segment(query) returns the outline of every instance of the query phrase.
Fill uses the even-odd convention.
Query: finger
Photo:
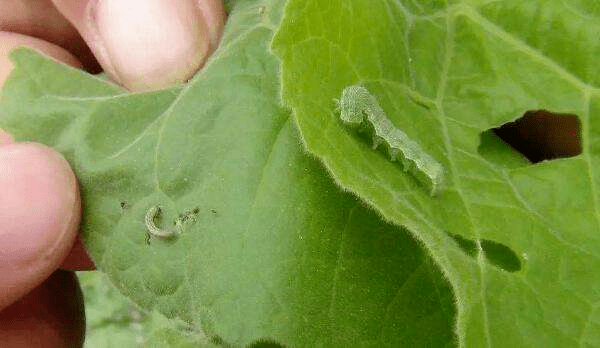
[[[13,48],[24,45],[34,48],[58,60],[69,64],[76,67],[81,67],[81,65],[75,57],[65,50],[60,47],[38,39],[23,35],[12,33],[0,32],[0,89],[13,68],[13,65],[8,56],[9,53]],[[60,268],[74,270],[90,270],[95,269],[95,265],[87,253],[80,239],[78,237],[76,242]],[[0,146],[10,144],[14,142],[13,136],[0,128]]]
[[[43,347],[48,348],[61,347],[82,347],[85,330],[85,316],[82,293],[76,277],[73,272],[57,271],[39,286],[11,306],[0,312],[0,345],[4,348]]]
[[[76,179],[67,162],[59,153],[41,144],[29,143],[14,143],[0,147],[0,221],[0,285],[0,309],[5,307],[33,289],[57,269],[72,248],[78,230],[81,211],[79,193]]]
[[[63,16],[58,11],[50,0],[0,0],[0,31],[12,32],[40,39],[57,45],[70,52],[80,60],[88,71],[93,72],[99,72],[99,67],[90,50],[73,25]],[[1,44],[0,47],[5,48]]]
[[[118,83],[133,91],[141,91],[161,88],[186,81],[203,65],[206,59],[216,47],[224,25],[225,15],[222,0],[142,0],[53,0],[56,6],[63,15],[73,23],[92,50],[107,74]]]

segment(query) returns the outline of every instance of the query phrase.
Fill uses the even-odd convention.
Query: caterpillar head
[[[338,108],[340,111],[340,119],[346,124],[350,126],[360,126],[364,120],[365,98],[368,98],[369,94],[367,88],[357,85],[347,87],[343,90],[342,95],[338,103]]]

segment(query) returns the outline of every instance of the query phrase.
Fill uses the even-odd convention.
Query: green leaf
[[[144,330],[145,346],[189,347],[208,339],[216,346],[241,347],[264,340],[289,347],[406,346],[452,346],[455,341],[452,329],[455,312],[451,290],[431,258],[405,230],[381,220],[380,216],[352,195],[337,187],[320,163],[304,153],[290,112],[280,106],[279,62],[268,48],[282,13],[283,1],[261,2],[231,1],[232,9],[220,47],[200,73],[187,86],[131,95],[102,79],[95,78],[20,49],[12,54],[17,69],[5,86],[0,111],[0,126],[14,134],[18,140],[40,141],[61,151],[73,166],[80,183],[84,210],[82,236],[96,263],[118,289],[146,311],[168,317],[171,325],[153,324],[153,330]],[[159,204],[162,212],[154,221],[161,228],[170,228],[176,219],[183,221],[183,233],[175,238],[148,237],[144,220],[147,210]]]
[[[282,96],[297,118],[302,139],[310,153],[321,159],[341,187],[357,194],[389,220],[405,227],[424,244],[452,285],[458,308],[456,330],[461,347],[551,347],[600,346],[600,271],[599,205],[598,126],[600,67],[596,62],[600,52],[600,8],[595,1],[369,1],[349,0],[329,2],[290,0],[272,48],[282,61]],[[447,168],[447,188],[435,198],[398,164],[389,161],[383,152],[371,150],[371,142],[342,126],[335,101],[347,85],[361,84],[374,94],[392,122]],[[495,159],[508,161],[507,165],[491,162],[479,153],[484,132],[538,109],[578,115],[582,121],[584,150],[580,156],[528,165],[515,165],[514,156],[494,154]]]
[[[94,348],[129,347],[202,347],[211,348],[216,346],[210,344],[207,337],[191,337],[185,333],[187,324],[177,320],[169,320],[155,310],[148,314],[138,308],[115,288],[111,284],[104,274],[100,272],[79,272],[78,276],[84,296],[86,315],[86,328],[85,347]]]

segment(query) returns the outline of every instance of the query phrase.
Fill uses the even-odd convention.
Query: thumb
[[[115,81],[132,91],[141,91],[162,88],[170,85],[187,81],[204,63],[206,59],[216,48],[225,22],[225,13],[222,0],[83,0],[53,0],[56,7],[77,29],[89,46],[107,74]]]
[[[40,284],[56,270],[72,248],[78,229],[81,209],[79,193],[75,177],[66,160],[58,153],[44,145],[31,143],[6,143],[0,146],[0,280],[0,310],[24,295]]]

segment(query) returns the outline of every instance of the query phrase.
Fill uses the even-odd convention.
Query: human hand
[[[81,206],[76,177],[62,156],[44,145],[31,143],[15,143],[10,134],[0,130],[0,347],[82,347],[85,325],[81,292],[74,273],[56,269],[90,269],[94,267],[77,237]],[[0,89],[12,69],[8,56],[11,50],[22,45],[29,46],[67,64],[97,73],[102,66],[108,76],[131,91],[151,90],[187,81],[215,49],[224,25],[225,17],[222,0],[137,0],[0,0]]]

